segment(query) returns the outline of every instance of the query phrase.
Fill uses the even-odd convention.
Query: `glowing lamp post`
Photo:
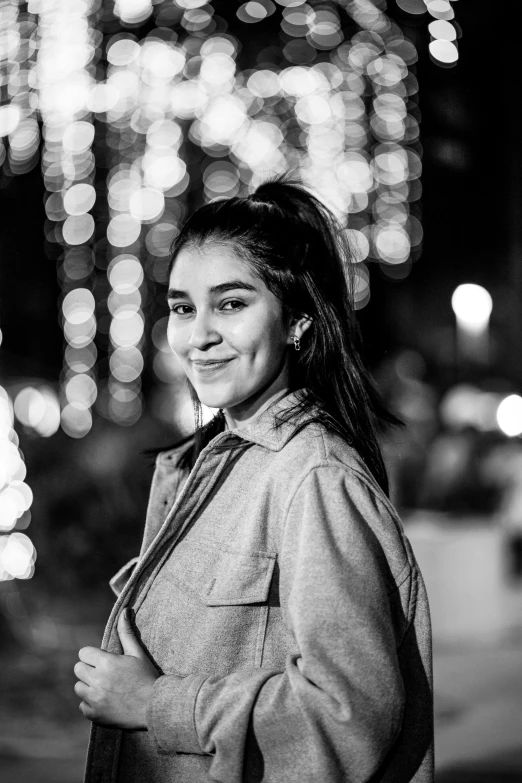
[[[464,284],[458,286],[453,293],[451,301],[457,324],[457,347],[459,358],[470,360],[483,364],[488,362],[489,348],[488,332],[489,328],[489,320],[492,309],[492,299],[487,289],[475,284]]]

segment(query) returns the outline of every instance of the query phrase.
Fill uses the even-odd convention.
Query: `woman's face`
[[[170,275],[168,298],[170,314],[167,334],[169,345],[180,361],[201,402],[206,406],[225,409],[230,427],[247,420],[271,397],[288,385],[287,347],[295,330],[283,323],[282,306],[277,298],[253,272],[248,264],[238,259],[231,247],[210,242],[200,248],[185,247],[179,252]]]

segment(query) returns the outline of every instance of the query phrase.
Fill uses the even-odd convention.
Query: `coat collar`
[[[283,422],[276,428],[274,424],[278,415],[290,409],[298,403],[304,390],[300,389],[292,392],[286,391],[267,408],[262,411],[246,424],[226,431],[230,434],[252,442],[274,451],[280,451],[294,434],[298,425],[313,418],[314,409],[306,413],[300,412],[298,418]]]

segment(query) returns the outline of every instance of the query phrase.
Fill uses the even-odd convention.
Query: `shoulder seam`
[[[351,473],[357,476],[371,493],[376,502],[382,504],[391,516],[401,540],[405,551],[406,563],[404,567],[394,579],[394,583],[391,588],[387,593],[389,595],[393,594],[409,577],[413,578],[415,570],[415,563],[410,561],[410,557],[408,548],[404,541],[406,537],[399,517],[388,498],[384,494],[380,488],[372,486],[372,484],[363,473],[346,465],[342,464],[333,463],[325,461],[311,466],[298,484],[294,491],[289,498],[283,515],[284,523],[283,527],[285,530],[290,510],[296,496],[303,484],[312,472],[320,468],[332,468],[340,470],[346,473]],[[410,608],[410,618],[412,613]]]
[[[287,501],[283,516],[284,522],[283,527],[283,531],[285,531],[289,513],[294,500],[296,496],[302,485],[313,471],[320,467],[337,467],[341,470],[341,466],[331,465],[330,464],[324,465],[323,463],[319,463],[310,467],[302,478],[298,483],[296,487],[292,493],[287,500]]]
[[[288,498],[284,514],[285,523],[293,502],[302,485],[313,471],[323,468],[337,469],[346,473],[352,472],[363,477],[363,475],[342,463],[332,463],[326,459],[315,464],[308,468],[308,470],[298,483],[292,494]],[[371,485],[367,482],[365,482],[370,489],[372,489]]]
[[[322,468],[326,468],[337,469],[348,474],[352,474],[358,477],[378,500],[381,501],[392,514],[397,514],[388,498],[384,494],[378,485],[373,483],[365,474],[356,468],[341,462],[333,462],[326,458],[309,467],[306,473],[299,482],[291,497],[290,504],[303,483],[313,471]]]

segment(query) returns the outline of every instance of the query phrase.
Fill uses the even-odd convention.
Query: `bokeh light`
[[[457,287],[452,296],[451,302],[453,310],[458,320],[470,327],[476,326],[481,327],[488,322],[492,309],[493,304],[491,296],[487,290],[481,286],[474,284],[462,284]]]
[[[457,62],[458,58],[458,49],[453,41],[440,38],[442,39],[436,39],[430,42],[429,47],[430,54],[432,55],[435,60],[445,64],[452,64]]]
[[[91,290],[94,259],[92,249],[95,231],[95,220],[90,211],[95,207],[97,196],[94,184],[96,162],[93,147],[95,140],[95,127],[92,111],[105,112],[116,98],[114,91],[102,84],[97,85],[93,66],[99,57],[102,35],[94,26],[97,20],[90,2],[79,0],[73,3],[37,3],[39,44],[35,51],[35,65],[38,109],[42,122],[43,145],[41,159],[43,179],[49,195],[45,201],[46,214],[52,225],[45,232],[48,241],[62,245],[63,254],[57,265],[57,276],[62,289],[61,303],[62,323],[65,346],[62,385],[57,396],[50,388],[37,390],[46,401],[46,413],[35,429],[42,436],[51,436],[60,425],[67,434],[77,437],[83,429],[67,424],[74,419],[68,412],[72,404],[88,408],[96,397],[95,364],[96,353],[93,344],[96,331],[95,300]],[[37,398],[33,395],[33,409]]]
[[[429,31],[433,38],[453,41],[457,39],[457,33],[455,27],[449,22],[442,20],[432,21],[428,26]]]
[[[70,216],[78,216],[83,215],[89,211],[94,205],[96,198],[96,194],[94,188],[91,184],[84,183],[72,186],[65,194],[63,200],[64,209]]]
[[[498,430],[497,411],[502,398],[498,393],[482,390],[469,384],[458,384],[449,389],[444,395],[440,404],[440,419],[447,428],[459,430],[468,427],[472,427],[481,432],[493,432]]]
[[[114,11],[115,15],[119,16],[122,22],[129,24],[135,24],[143,22],[152,14],[152,5],[151,0],[115,0]]]
[[[500,403],[497,410],[497,420],[500,430],[509,437],[513,437],[522,435],[522,397],[516,394],[512,394],[504,398]]]
[[[454,18],[454,12],[450,0],[425,0],[427,9],[430,14],[437,19],[449,20]]]
[[[65,353],[59,391],[28,383],[14,398],[19,423],[46,437],[59,425],[72,438],[87,436],[92,426],[92,410],[121,425],[133,424],[144,410],[140,379],[148,364],[162,383],[180,383],[179,369],[155,339],[155,324],[162,322],[168,259],[172,242],[200,193],[204,201],[246,194],[270,176],[292,171],[336,212],[352,250],[352,296],[356,308],[365,307],[370,295],[370,266],[377,263],[385,274],[397,279],[406,277],[423,248],[419,201],[422,170],[415,44],[386,13],[385,4],[356,0],[346,3],[297,0],[255,0],[234,4],[232,29],[220,14],[218,4],[197,0],[116,0],[109,25],[106,5],[85,0],[55,3],[34,1],[27,5],[14,2],[0,6],[10,101],[0,107],[0,162],[11,175],[24,172],[40,161],[45,188],[45,238],[56,265]],[[448,0],[396,0],[402,15],[412,14],[429,27],[431,58],[441,66],[457,62],[459,29]],[[277,44],[250,53],[243,38],[272,30]],[[149,358],[148,322],[154,347]]]
[[[14,417],[30,428],[37,429],[45,421],[48,403],[46,396],[49,390],[45,387],[40,390],[33,387],[22,388],[16,394],[14,403],[4,388],[0,385],[0,581],[16,578],[27,579],[33,575],[36,553],[33,545],[28,536],[19,532],[15,528],[26,528],[30,520],[30,510],[33,500],[33,493],[26,481],[26,469],[22,454],[18,446],[18,438],[14,428]]]
[[[62,428],[66,434],[73,438],[83,438],[90,430],[92,426],[92,415],[89,409],[81,404],[76,402],[75,404],[70,403],[65,405],[61,412],[61,424]]]
[[[5,536],[0,536],[0,580],[13,578],[24,579],[31,578],[34,572],[34,565],[36,558],[36,552],[34,546],[28,536],[20,532],[15,532]]]
[[[44,437],[48,437],[54,434],[58,429],[60,411],[58,398],[53,389],[47,386],[32,387],[27,385],[16,394],[13,408],[17,420],[26,427]]]
[[[454,20],[455,14],[452,4],[456,0],[396,0],[398,6],[407,13],[415,16],[427,14],[436,21],[429,21],[428,29],[432,39],[429,44],[429,51],[432,61],[443,67],[452,67],[457,63],[459,55],[456,41],[458,37],[457,30],[450,20]]]
[[[38,389],[31,387],[26,387],[17,394],[14,403],[14,411],[17,419],[24,425],[28,427],[35,427],[44,416],[45,412],[45,401],[43,396]]]

